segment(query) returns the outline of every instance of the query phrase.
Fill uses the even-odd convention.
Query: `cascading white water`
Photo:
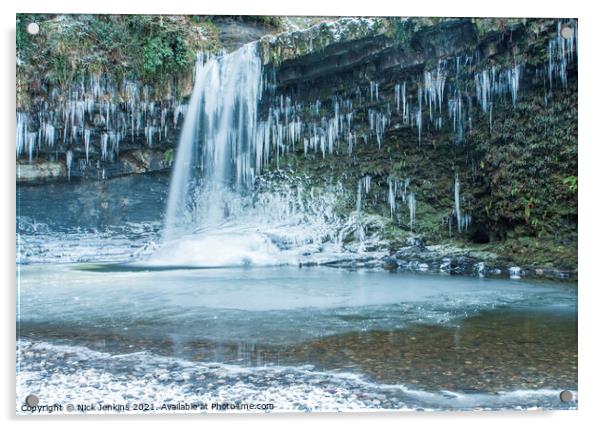
[[[254,142],[258,101],[261,96],[261,63],[256,51],[256,44],[248,44],[231,54],[207,59],[199,57],[196,67],[194,87],[181,134],[170,187],[165,223],[164,240],[172,240],[193,229],[214,227],[225,221],[227,196],[240,194],[254,180]],[[204,195],[199,199],[194,191],[201,185]]]
[[[259,178],[260,168],[267,162],[270,152],[278,152],[281,148],[266,138],[276,132],[272,127],[259,122],[257,112],[263,89],[261,63],[257,50],[257,43],[249,44],[230,54],[219,57],[199,58],[195,71],[195,84],[186,114],[173,170],[161,247],[141,263],[146,265],[215,267],[222,266],[297,264],[312,254],[321,253],[314,260],[329,260],[342,251],[338,231],[347,224],[333,211],[342,189],[335,187],[316,191],[312,188],[306,189],[301,181],[293,177],[283,184],[273,186]],[[294,125],[286,128],[294,136],[297,132]],[[263,185],[269,185],[262,191],[253,188]]]
[[[192,95],[190,99],[189,108],[185,118],[179,141],[177,153],[170,184],[167,209],[165,219],[164,238],[172,238],[174,235],[174,229],[182,218],[185,210],[185,203],[188,190],[191,165],[196,143],[198,119],[200,107],[201,92],[202,90],[201,79],[203,67],[202,62],[204,58],[198,57],[195,69],[195,81]]]

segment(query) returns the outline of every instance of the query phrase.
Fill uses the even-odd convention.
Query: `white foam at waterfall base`
[[[240,230],[235,227],[231,227],[212,232],[182,236],[175,241],[166,242],[159,251],[148,260],[146,264],[162,266],[175,264],[183,266],[223,267],[244,265],[265,266],[295,263],[294,255],[284,255],[269,238],[262,234],[251,231]]]
[[[348,240],[349,237],[355,237],[365,229],[365,223],[372,220],[359,218],[352,213],[348,216],[341,215],[337,208],[341,196],[344,192],[343,186],[339,184],[319,189],[302,185],[302,180],[287,178],[281,183],[271,183],[268,189],[243,197],[231,192],[222,196],[223,209],[230,214],[218,225],[201,225],[187,233],[177,235],[174,239],[163,240],[159,250],[137,264],[155,266],[190,266],[203,267],[292,265],[327,262],[335,260],[382,256],[380,251],[363,252],[364,246]],[[359,241],[371,243],[370,248],[379,249],[379,236],[369,236]],[[198,199],[202,205],[203,188],[198,190]],[[191,214],[203,209],[191,207]]]

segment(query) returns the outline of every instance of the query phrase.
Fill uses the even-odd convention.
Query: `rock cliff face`
[[[576,20],[515,19],[509,20],[429,19],[350,19],[338,24],[325,23],[309,31],[262,38],[263,57],[269,71],[273,66],[272,97],[264,101],[265,144],[275,149],[269,165],[313,178],[316,183],[342,180],[355,196],[356,208],[384,219],[384,235],[395,249],[416,233],[429,244],[451,241],[493,252],[514,263],[576,268],[577,222],[577,26]]]
[[[231,48],[256,37],[263,62],[266,93],[262,99],[258,141],[266,155],[262,161],[264,172],[283,172],[306,177],[315,187],[340,181],[345,189],[349,212],[355,210],[376,221],[364,224],[366,235],[374,228],[389,242],[392,251],[407,243],[460,245],[497,255],[503,260],[540,267],[577,268],[577,21],[572,19],[536,19],[346,18],[326,21],[305,30],[274,34],[271,24],[244,23],[234,18],[220,18],[198,29],[199,38],[214,41],[224,37],[221,47]],[[23,71],[18,79],[23,86],[17,112],[17,158],[20,182],[38,182],[46,180],[103,179],[125,174],[170,170],[191,84],[191,73],[180,73],[161,83],[89,73],[70,80],[69,85],[49,84],[28,79]]]

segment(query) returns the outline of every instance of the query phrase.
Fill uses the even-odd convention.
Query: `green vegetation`
[[[169,149],[165,151],[164,154],[163,160],[165,164],[170,165],[173,163],[174,159],[174,151],[173,149]]]
[[[474,201],[474,207],[482,216],[481,221],[494,239],[504,239],[512,234],[555,239],[563,236],[573,241],[572,233],[577,217],[577,110],[576,87],[572,87],[569,92],[555,95],[552,100],[545,100],[543,95],[536,92],[525,94],[523,101],[514,109],[508,108],[494,119],[493,128],[489,131],[486,123],[480,124],[472,134],[476,147],[475,155],[484,166],[475,173],[476,191],[482,196]]]
[[[410,45],[415,29],[415,21],[401,18],[392,18],[390,21],[389,32],[386,34],[394,40],[404,49],[408,49]]]
[[[191,73],[196,51],[215,52],[221,48],[217,21],[229,18],[266,28],[266,32],[281,31],[283,24],[283,17],[265,16],[216,16],[193,15],[188,16],[146,15],[119,15],[17,14],[16,23],[17,75],[17,97],[19,105],[27,105],[33,93],[48,93],[53,86],[63,90],[74,82],[92,75],[102,75],[119,82],[128,79],[151,85],[155,89],[177,86],[178,79]],[[40,25],[40,32],[35,35],[28,34],[26,28],[31,21]]]
[[[577,191],[577,186],[578,180],[576,176],[568,176],[563,179],[563,184],[565,184],[571,193],[576,193]]]
[[[93,74],[107,74],[119,80],[124,78],[140,80],[144,82],[163,82],[178,74],[188,72],[197,50],[213,50],[217,48],[217,36],[211,27],[203,22],[195,23],[189,17],[179,16],[119,15],[27,15],[19,14],[17,18],[17,55],[20,66],[18,70],[29,81],[41,79],[41,84],[65,86],[77,78]],[[40,33],[32,36],[25,31],[29,22],[37,22],[40,26]]]

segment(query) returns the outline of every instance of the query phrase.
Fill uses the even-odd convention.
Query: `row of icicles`
[[[407,206],[409,221],[408,226],[412,232],[416,224],[416,209],[417,203],[415,193],[410,190],[411,178],[398,179],[391,176],[388,180],[388,190],[387,199],[391,218],[395,218],[396,213],[398,212],[400,203]],[[472,221],[472,215],[468,212],[461,210],[461,186],[458,174],[456,174],[453,183],[453,198],[454,202],[450,217],[446,217],[445,219],[449,226],[449,234],[452,235],[451,226],[454,219],[456,224],[458,233],[467,232]],[[363,201],[370,193],[372,188],[372,176],[368,174],[359,178],[357,183],[356,212],[360,213],[362,211]]]
[[[372,81],[364,88],[358,86],[353,94],[345,96],[336,95],[330,98],[330,106],[324,106],[322,100],[303,102],[294,101],[290,96],[281,95],[273,98],[266,117],[258,124],[258,135],[255,141],[256,149],[255,174],[260,173],[274,158],[278,167],[282,156],[296,150],[298,145],[302,145],[304,154],[313,153],[325,158],[327,154],[352,154],[359,141],[368,144],[372,140],[381,149],[384,133],[391,126],[393,114],[397,116],[396,125],[411,126],[417,130],[417,142],[421,143],[425,122],[436,130],[440,130],[449,121],[455,144],[465,141],[466,128],[471,129],[474,121],[474,99],[478,108],[488,119],[490,129],[493,123],[493,111],[496,100],[509,99],[514,107],[518,103],[523,64],[516,64],[504,69],[492,65],[474,73],[472,77],[473,89],[459,86],[465,69],[473,69],[480,60],[480,54],[476,53],[456,56],[453,61],[440,60],[435,69],[425,71],[414,96],[409,95],[409,82],[395,83],[393,93],[393,106],[383,96],[378,82]],[[550,40],[549,57],[546,68],[549,73],[549,87],[557,79],[565,88],[567,84],[567,65],[576,60],[577,42],[576,22],[569,20],[568,24],[575,26],[572,38],[566,39],[560,35],[562,22],[558,22],[558,35]],[[447,107],[447,115],[443,114]]]
[[[358,86],[351,97],[332,96],[329,107],[325,107],[320,99],[310,102],[296,102],[289,96],[281,95],[273,99],[265,119],[258,123],[258,134],[255,139],[256,155],[255,171],[258,173],[274,159],[279,167],[280,158],[302,146],[304,155],[312,153],[325,158],[327,154],[343,154],[352,155],[355,147],[360,141],[366,144],[373,140],[380,150],[384,141],[384,134],[391,124],[393,113],[399,118],[398,123],[417,128],[418,145],[422,140],[424,110],[428,108],[428,121],[438,131],[444,124],[443,105],[447,101],[448,117],[457,142],[463,141],[466,121],[471,126],[472,97],[447,82],[446,62],[442,60],[436,70],[424,72],[424,82],[419,86],[415,97],[409,96],[407,82],[394,84],[394,105],[388,102],[384,103],[377,82],[371,82],[366,90]],[[517,65],[510,69],[499,71],[493,66],[474,75],[476,90],[475,98],[485,113],[491,117],[494,96],[501,98],[509,95],[515,105],[518,95],[521,66]],[[469,63],[468,57],[462,62]],[[361,124],[368,125],[364,129]]]
[[[139,136],[143,136],[147,146],[152,147],[159,145],[176,127],[185,114],[187,106],[177,101],[173,94],[164,95],[161,102],[154,101],[150,88],[133,81],[124,81],[121,85],[97,75],[93,75],[72,85],[67,94],[60,94],[56,88],[50,91],[50,96],[43,104],[38,112],[30,113],[23,111],[17,111],[16,158],[24,156],[31,162],[36,154],[41,151],[51,152],[71,148],[71,158],[76,151],[85,165],[89,164],[91,152],[97,153],[100,161],[112,162],[118,157],[121,145],[125,142],[134,142]]]

